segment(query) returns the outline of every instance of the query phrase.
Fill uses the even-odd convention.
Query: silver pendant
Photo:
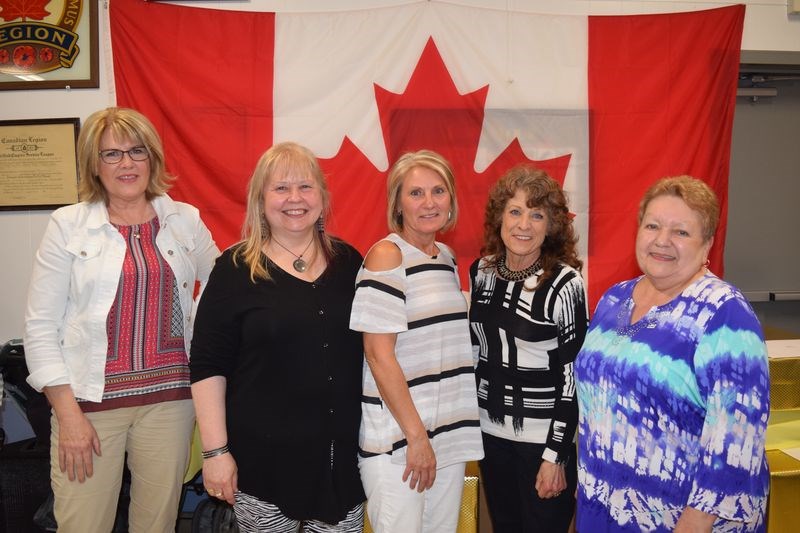
[[[296,271],[301,273],[306,271],[307,267],[307,263],[301,258],[297,258],[293,263],[293,267]]]

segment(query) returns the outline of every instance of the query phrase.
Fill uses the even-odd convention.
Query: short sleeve
[[[374,272],[362,267],[358,274],[356,281],[356,289],[350,319],[350,328],[354,330],[369,333],[398,333],[408,330],[408,319],[405,305],[406,301],[405,290],[405,270],[401,265],[394,269],[386,271]]]
[[[243,298],[239,280],[244,277],[249,282],[246,266],[241,270],[233,262],[230,248],[218,258],[210,274],[208,282],[198,302],[194,328],[194,334],[191,345],[190,371],[192,384],[213,376],[229,376],[234,370],[239,349],[241,324],[238,316],[240,304]]]
[[[458,289],[463,291],[458,265],[455,253],[447,244],[441,243],[437,241],[437,245],[442,251],[449,259],[452,263],[453,269],[453,273]],[[480,261],[480,257],[479,259],[476,261]]]

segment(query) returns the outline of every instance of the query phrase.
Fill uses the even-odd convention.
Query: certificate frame
[[[0,210],[23,210],[52,209],[78,202],[78,176],[77,141],[80,124],[79,118],[53,118],[49,119],[9,120],[0,121]]]
[[[0,90],[99,88],[98,61],[98,0],[28,0],[21,8],[13,12],[6,21],[0,24]]]

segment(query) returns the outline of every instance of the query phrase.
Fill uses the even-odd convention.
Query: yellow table
[[[800,409],[800,340],[787,340],[785,341],[767,341],[769,355],[770,387],[771,410]],[[793,356],[789,353],[799,354]]]
[[[798,502],[800,502],[800,461],[778,450],[767,450],[766,454],[770,469],[770,492],[767,519],[767,533],[784,533],[797,530],[798,522]]]
[[[770,493],[767,513],[768,525],[767,529],[768,533],[783,533],[795,530],[800,522],[800,461],[780,450],[785,449],[800,448],[800,410],[789,411],[771,411],[770,420],[767,430],[766,453],[770,471]]]

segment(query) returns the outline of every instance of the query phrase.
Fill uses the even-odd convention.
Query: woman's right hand
[[[83,483],[87,477],[93,477],[93,452],[100,457],[101,453],[100,441],[95,429],[83,412],[79,411],[58,418],[59,432],[58,456],[60,471],[66,472],[69,480],[73,482],[76,478],[79,482]]]
[[[404,483],[410,479],[409,484],[410,488],[422,492],[432,487],[434,483],[436,475],[436,456],[426,433],[420,437],[406,440],[408,443],[406,453],[406,467],[402,479]]]
[[[231,453],[228,452],[221,455],[216,456],[203,460],[202,476],[204,485],[209,495],[225,501],[232,505],[234,504],[234,496],[238,489],[238,467]]]

